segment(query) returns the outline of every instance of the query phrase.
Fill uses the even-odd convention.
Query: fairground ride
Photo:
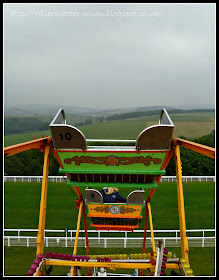
[[[132,269],[136,272],[132,275],[144,275],[144,270],[149,270],[151,275],[159,276],[165,274],[165,269],[180,269],[183,275],[193,275],[190,267],[188,254],[189,250],[186,229],[180,153],[180,146],[184,147],[214,159],[216,149],[179,138],[173,139],[174,125],[166,110],[162,109],[158,125],[149,126],[139,134],[136,140],[121,140],[87,139],[79,129],[66,123],[64,110],[60,109],[50,125],[51,136],[38,139],[4,148],[4,153],[6,157],[31,149],[40,148],[44,155],[43,173],[37,242],[36,258],[27,273],[28,276],[39,276],[43,274],[42,270],[43,266],[63,266],[70,267],[70,276],[80,275],[80,268],[84,267],[90,269],[86,275],[99,276],[109,276],[114,274],[107,273],[107,269]],[[77,196],[76,206],[79,211],[73,253],[72,255],[49,252],[44,253],[44,236],[46,216],[49,161],[52,152],[60,165],[59,172],[68,178],[67,185],[74,190]],[[181,245],[181,258],[173,258],[160,240],[156,248],[154,239],[151,206],[151,200],[167,167],[172,155],[175,157],[178,209]],[[87,224],[87,216],[91,221],[90,226],[97,230],[120,231],[132,231],[139,227],[139,222],[143,217],[145,207],[145,219],[141,259],[136,259],[126,255],[125,258],[111,255],[93,258],[90,254]],[[107,186],[118,187],[128,187],[131,191],[127,198],[127,203],[103,203],[102,194],[94,188]],[[83,219],[87,256],[77,256],[77,248],[81,219],[81,215]],[[145,255],[148,220],[150,224],[152,245],[152,250],[149,258]],[[85,188],[86,198],[82,195],[81,188]],[[150,192],[145,200],[145,190]],[[96,144],[88,147],[87,142]]]

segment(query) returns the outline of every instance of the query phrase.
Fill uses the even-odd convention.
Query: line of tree
[[[6,117],[4,120],[4,135],[16,134],[35,131],[42,131],[51,129],[49,127],[52,120],[52,118],[48,121],[43,121],[39,118],[35,116],[36,117]],[[89,116],[84,122],[80,122],[73,125],[77,127],[80,126],[88,125],[92,124],[96,122],[103,122],[104,118],[103,116],[99,117],[93,117]]]
[[[41,153],[40,150],[34,150],[33,149],[5,158],[4,164],[5,164],[4,170],[6,175],[13,176],[26,176],[30,175],[34,176],[42,176],[43,170],[44,154]],[[214,159],[205,156],[182,147],[180,149],[182,165],[182,174],[185,176],[195,175],[200,176],[215,176],[215,163]],[[192,141],[211,147],[215,147],[215,131],[212,131],[212,133],[202,137],[193,139]],[[53,154],[51,154],[49,168],[49,175],[54,176],[59,175],[59,165]],[[176,174],[174,157],[172,157],[170,162],[166,170],[166,176],[173,176]],[[180,138],[186,139],[182,135]]]
[[[105,118],[106,121],[119,120],[123,119],[136,118],[147,116],[160,115],[161,110],[151,110],[153,111],[148,111],[130,112],[120,114],[116,114],[109,116]],[[213,113],[216,111],[213,109],[193,109],[189,110],[177,109],[170,109],[172,110],[168,110],[168,114],[185,113],[204,113],[210,112],[208,113]]]
[[[74,126],[78,127],[79,126],[89,125],[95,123],[99,122],[103,122],[104,120],[104,116],[98,117],[91,117],[91,116],[83,122],[76,123]]]
[[[11,134],[22,133],[30,131],[39,131],[48,130],[52,119],[49,121],[43,121],[39,118],[35,117],[6,117],[4,120],[4,134],[6,135]]]

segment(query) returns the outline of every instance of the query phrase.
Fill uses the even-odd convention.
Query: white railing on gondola
[[[101,233],[108,232],[107,230],[104,231],[88,230],[89,242],[95,241],[97,242],[89,245],[91,247],[101,246],[105,248],[110,247],[112,247],[112,241],[114,247],[122,247],[126,248],[128,244],[132,246],[134,241],[136,247],[136,242],[139,243],[140,248],[142,246],[143,236],[144,230],[136,230],[130,233],[123,231],[113,231],[118,232],[125,234],[121,237],[103,236],[101,238]],[[45,230],[45,237],[44,239],[46,247],[52,247],[56,246],[63,247],[71,247],[75,239],[73,235],[77,230],[66,230]],[[4,235],[5,246],[24,246],[28,247],[32,246],[36,246],[36,236],[22,236],[19,234],[26,232],[38,233],[38,229],[4,229],[5,233],[17,232],[17,235]],[[215,246],[215,229],[192,229],[190,230],[186,230],[187,233],[201,233],[202,236],[188,236],[189,247],[204,247]],[[172,241],[170,246],[173,247],[181,247],[180,238],[180,230],[153,230],[154,234],[159,233],[171,233],[175,236],[158,236],[154,237],[155,243],[161,240],[164,242],[164,247],[168,242]],[[80,230],[79,242],[80,241],[82,242],[77,245],[80,247],[85,247],[85,239],[84,230]],[[47,236],[48,233],[61,233],[66,236]],[[147,237],[148,242],[147,247],[151,247],[151,237]],[[136,233],[142,233],[142,237],[130,236]],[[96,233],[98,236],[89,236],[90,233]],[[206,232],[211,233],[211,236],[206,236]],[[49,246],[49,242],[53,242],[53,244]],[[150,233],[150,229],[146,232]]]
[[[4,181],[7,182],[9,181],[14,182],[42,182],[42,176],[4,176]],[[210,181],[214,181],[215,183],[215,176],[182,176],[183,183],[184,182],[197,182]],[[66,176],[48,176],[48,181],[51,182],[56,182],[56,183],[60,182],[64,182],[68,179],[67,178]],[[176,176],[162,176],[160,182],[176,182]]]

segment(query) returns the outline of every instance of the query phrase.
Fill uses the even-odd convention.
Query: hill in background
[[[66,114],[75,114],[89,116],[95,116],[99,117],[102,116],[106,117],[115,114],[149,111],[160,110],[163,108],[166,108],[166,110],[179,109],[189,110],[194,109],[214,109],[216,105],[191,105],[169,106],[162,105],[158,106],[131,107],[124,108],[108,109],[104,110],[91,108],[71,106],[67,106],[62,104],[58,105],[46,104],[37,104],[21,105],[13,106],[4,104],[4,116],[20,116],[43,115],[53,115],[55,116],[59,109],[63,108]]]

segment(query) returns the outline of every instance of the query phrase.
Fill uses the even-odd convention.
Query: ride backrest
[[[127,204],[143,204],[143,205],[145,204],[144,197],[144,192],[145,194],[144,190],[136,190],[132,192],[128,195],[127,200]]]
[[[139,150],[165,150],[165,149],[169,150],[171,146],[171,142],[173,134],[174,125],[167,112],[163,107],[160,116],[159,124],[157,125],[153,125],[143,130],[138,136],[136,142],[136,149]]]
[[[85,150],[87,147],[86,139],[82,132],[80,130],[73,126],[66,124],[65,114],[63,109],[60,109],[59,111],[53,120],[50,125],[51,134],[53,139],[53,144],[56,150],[57,149],[70,149]]]
[[[87,189],[89,188],[85,189],[86,195],[86,202],[89,203],[103,203],[103,198],[102,194],[98,191],[94,189]]]

